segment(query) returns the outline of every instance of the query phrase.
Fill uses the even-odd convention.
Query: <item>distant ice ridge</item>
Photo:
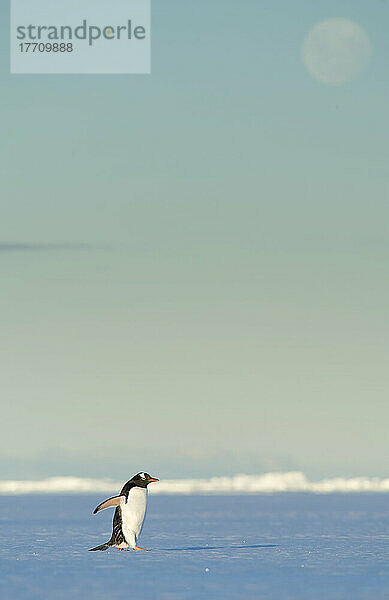
[[[208,479],[190,479],[162,480],[159,484],[149,486],[149,491],[153,494],[226,494],[297,492],[328,493],[367,492],[389,492],[389,479],[383,479],[367,477],[343,478],[329,478],[314,482],[309,482],[302,472],[293,472],[279,473],[275,472],[261,475],[238,475],[230,477],[215,477]],[[77,493],[100,492],[114,493],[120,490],[124,482],[118,482],[108,479],[92,479],[72,477],[53,477],[38,481],[0,481],[0,494],[6,495],[10,494],[14,495],[36,493]]]

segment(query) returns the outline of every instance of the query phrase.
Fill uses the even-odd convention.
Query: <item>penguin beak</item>
[[[158,482],[159,480],[159,479],[151,477],[150,476],[149,482]]]

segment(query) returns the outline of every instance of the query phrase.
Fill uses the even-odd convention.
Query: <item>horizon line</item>
[[[166,479],[149,488],[152,494],[222,494],[226,495],[243,494],[258,494],[296,492],[323,494],[334,493],[389,492],[389,478],[369,477],[332,477],[310,482],[302,472],[298,471],[288,472],[271,472],[260,475],[251,475],[239,474],[229,477],[221,477],[182,479]],[[114,492],[122,487],[122,483],[106,478],[87,478],[67,476],[56,476],[38,480],[0,480],[0,495],[53,494],[63,493],[68,494],[73,494],[103,492]]]

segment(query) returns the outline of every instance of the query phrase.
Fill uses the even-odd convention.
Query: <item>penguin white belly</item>
[[[122,532],[127,543],[131,548],[135,547],[138,538],[141,532],[146,512],[147,504],[147,488],[133,487],[129,493],[127,503],[121,503],[122,521]]]

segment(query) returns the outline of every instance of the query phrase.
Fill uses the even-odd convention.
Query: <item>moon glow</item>
[[[320,82],[329,85],[340,85],[351,81],[359,75],[368,64],[371,52],[371,48],[368,36],[358,24],[350,20],[342,18],[336,18],[323,21],[314,26],[308,33],[304,41],[302,49],[302,56],[303,62],[309,73]]]

